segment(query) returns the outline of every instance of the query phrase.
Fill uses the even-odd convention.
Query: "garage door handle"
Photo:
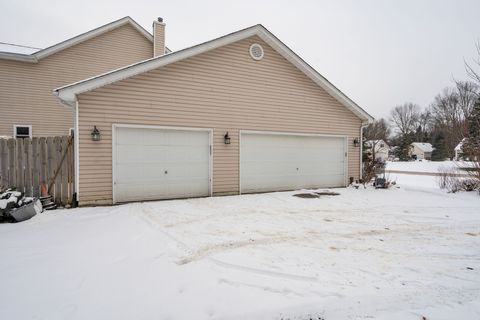
[[[166,174],[168,174],[168,171],[166,170],[163,172]]]

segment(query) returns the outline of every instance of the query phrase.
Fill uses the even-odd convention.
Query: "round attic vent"
[[[264,55],[264,51],[262,46],[259,44],[255,43],[251,45],[249,49],[250,56],[255,60],[260,60],[262,59]]]

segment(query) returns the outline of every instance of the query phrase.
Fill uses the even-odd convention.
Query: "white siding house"
[[[409,153],[410,157],[415,158],[415,156],[417,160],[431,160],[431,156],[434,149],[432,145],[429,143],[415,142],[410,145],[410,151]]]
[[[388,159],[390,146],[383,140],[369,140],[364,143],[366,144],[365,145],[366,151],[368,151],[375,155],[375,159],[378,159],[384,162]]]

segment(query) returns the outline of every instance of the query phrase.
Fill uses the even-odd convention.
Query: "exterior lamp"
[[[224,144],[229,144],[231,143],[231,139],[227,131],[226,134],[224,136]]]
[[[353,143],[355,147],[359,147],[360,143],[359,144],[359,139],[358,138],[354,138]]]
[[[92,141],[100,141],[101,139],[101,134],[99,130],[98,130],[96,126],[94,126],[94,128],[92,132],[91,131],[91,135]]]

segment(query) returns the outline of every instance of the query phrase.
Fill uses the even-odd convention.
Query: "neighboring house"
[[[342,187],[347,185],[350,177],[360,178],[360,149],[358,143],[362,126],[374,120],[371,116],[330,83],[277,38],[261,25],[256,25],[210,41],[59,88],[55,92],[60,101],[76,113],[76,152],[77,194],[80,205],[201,196],[220,195],[322,187]],[[95,127],[102,139],[92,139]]]
[[[429,143],[413,142],[415,143],[411,143],[409,153],[410,157],[415,159],[418,160],[431,160],[431,156],[434,149],[432,145]]]
[[[369,140],[365,142],[365,146],[370,153],[375,155],[375,159],[379,160],[383,162],[387,161],[387,160],[389,156],[389,150],[390,148],[387,143],[383,140]]]
[[[466,138],[463,138],[457,145],[454,149],[455,153],[455,160],[458,160],[456,161],[463,159],[463,145],[465,142]]]
[[[52,94],[53,89],[71,83],[144,60],[154,56],[154,37],[128,16],[42,50],[21,46],[4,44],[0,45],[0,136],[6,136],[10,137],[68,135],[74,124],[72,109],[64,107]],[[164,29],[164,25],[157,22],[153,25]],[[158,45],[164,47],[164,37],[156,41],[163,43]],[[164,35],[164,31],[158,33]]]

